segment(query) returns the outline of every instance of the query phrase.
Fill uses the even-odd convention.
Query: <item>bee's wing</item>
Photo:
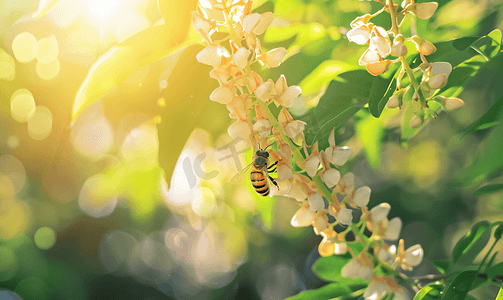
[[[230,184],[237,184],[242,182],[244,174],[246,174],[250,167],[251,167],[252,163],[250,163],[250,164],[234,175],[229,181]]]

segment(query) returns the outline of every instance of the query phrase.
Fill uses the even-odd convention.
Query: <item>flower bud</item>
[[[418,50],[420,52],[424,55],[427,56],[435,52],[436,51],[436,47],[431,43],[423,39],[416,35],[415,35],[411,38],[414,43],[415,43]]]
[[[384,61],[374,63],[370,63],[365,65],[366,69],[371,75],[376,76],[380,75],[381,74],[387,70],[389,65],[392,62],[388,60],[386,60]]]
[[[387,108],[395,108],[399,106],[400,106],[400,98],[398,93],[396,93],[391,97],[390,97],[386,105]]]
[[[210,21],[198,13],[194,11],[192,11],[192,24],[196,32],[202,32],[208,35],[211,28],[211,24]]]
[[[443,87],[447,84],[447,80],[448,76],[447,74],[439,74],[430,78],[426,81],[428,84],[429,88],[433,89],[431,90],[439,89]]]
[[[445,98],[444,102],[444,106],[447,111],[450,111],[458,109],[464,106],[464,102],[460,99],[455,97],[448,97],[450,98]]]
[[[413,13],[420,19],[425,20],[430,18],[435,12],[438,6],[438,2],[428,2],[424,3],[417,3],[415,4]]]
[[[334,254],[335,250],[335,244],[327,240],[327,238],[324,238],[318,247],[318,251],[322,257],[328,257]]]
[[[418,115],[414,115],[411,120],[409,125],[411,129],[413,129],[421,126],[423,123],[424,122],[422,118],[421,119]]]
[[[404,37],[403,35],[399,34],[395,37],[392,47],[391,45],[391,55],[398,57],[407,55],[408,50],[404,43],[405,38]]]

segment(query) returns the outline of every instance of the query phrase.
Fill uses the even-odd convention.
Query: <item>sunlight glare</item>
[[[44,80],[51,80],[53,79],[59,74],[60,70],[60,61],[56,58],[55,60],[47,64],[42,63],[38,61],[37,60],[36,67],[36,72],[39,77]]]
[[[90,11],[101,19],[103,19],[108,18],[112,16],[116,10],[118,3],[117,1],[109,0],[88,0],[88,6]]]

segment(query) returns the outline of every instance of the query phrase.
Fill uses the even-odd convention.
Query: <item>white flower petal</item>
[[[290,180],[286,180],[282,181],[278,180],[277,182],[279,189],[275,188],[271,188],[270,191],[270,195],[273,196],[278,196],[278,195],[282,196],[286,196],[292,189],[292,181]]]
[[[256,25],[252,30],[254,34],[259,35],[263,34],[269,26],[270,26],[274,19],[274,14],[271,12],[267,12],[262,14],[261,14],[259,19]]]
[[[253,13],[248,15],[243,18],[243,28],[245,32],[250,33],[257,24],[260,18],[260,14],[256,13]]]
[[[214,90],[210,95],[210,100],[223,104],[227,104],[233,101],[233,94],[230,88],[229,87],[221,86]]]
[[[367,27],[363,26],[361,27],[357,27],[352,29],[348,31],[346,35],[349,41],[357,44],[362,45],[367,43],[369,39],[370,33]]]
[[[387,203],[382,203],[370,210],[373,222],[376,223],[380,222],[387,217],[389,212],[391,208],[389,204]]]
[[[353,200],[357,206],[362,207],[366,207],[369,201],[371,190],[367,185],[356,190],[354,196]]]
[[[315,213],[315,212],[304,208],[300,208],[295,214],[292,219],[290,224],[294,227],[303,227],[311,225],[314,219]]]
[[[287,164],[282,164],[278,167],[277,171],[278,175],[278,179],[281,181],[286,180],[292,178],[293,174],[292,169],[291,170]]]
[[[338,255],[342,255],[346,253],[347,253],[347,244],[345,243],[335,243],[335,247],[334,254]]]
[[[246,66],[248,62],[248,58],[250,54],[250,51],[244,47],[239,49],[233,54],[233,62],[239,67],[244,69]]]
[[[285,134],[292,139],[296,139],[303,131],[307,123],[304,122],[299,120],[295,120],[285,125]]]
[[[318,156],[313,156],[306,161],[304,165],[307,173],[310,177],[314,177],[316,174],[319,166],[320,160]]]
[[[196,60],[197,58],[198,62],[202,63],[216,67],[220,66],[222,57],[230,57],[230,56],[226,49],[220,46],[207,46],[207,47],[203,49],[196,55]]]
[[[417,245],[412,246],[405,251],[405,255],[404,259],[406,264],[411,267],[414,267],[420,264],[423,258],[424,252],[422,248],[419,244],[415,244]]]
[[[255,92],[256,97],[260,100],[267,103],[269,100],[272,89],[272,87],[271,82],[267,81],[258,86]]]
[[[359,65],[362,66],[367,65],[365,64],[373,63],[381,61],[381,58],[379,54],[374,50],[370,48],[368,48],[362,55],[359,60]]]
[[[420,19],[425,20],[430,18],[435,12],[438,6],[438,2],[428,2],[424,3],[417,3],[415,6],[415,15]]]
[[[289,108],[290,107],[294,104],[294,102],[301,93],[301,88],[298,86],[289,86],[280,98],[282,106]]]
[[[389,221],[388,227],[385,233],[385,239],[392,240],[397,240],[399,237],[402,226],[402,222],[400,218],[398,217],[396,217]]]
[[[309,195],[308,200],[310,205],[309,210],[312,211],[316,211],[321,210],[325,208],[325,204],[321,195],[317,193],[313,193]]]
[[[452,71],[452,66],[450,63],[446,62],[436,62],[431,64],[431,75],[429,76],[433,76],[441,74],[447,74],[448,77]]]
[[[377,36],[375,36],[371,38],[370,43],[370,48],[371,48],[377,52],[380,56],[384,58],[385,57],[390,53],[391,49],[390,41],[387,39],[383,37]]]
[[[370,281],[372,278],[372,270],[371,268],[367,266],[363,266],[360,270],[359,273],[359,277],[366,281]]]
[[[291,191],[288,193],[288,197],[294,198],[298,201],[303,201],[306,197],[306,195],[302,188],[300,184],[293,184]]]
[[[347,226],[352,224],[352,218],[353,218],[352,214],[352,210],[350,209],[345,208],[341,208],[339,212],[337,214],[337,218],[336,216],[337,221],[343,225],[345,225]]]
[[[341,177],[340,173],[338,170],[334,169],[329,169],[323,173],[322,178],[326,185],[330,188],[334,187],[339,181]]]
[[[346,146],[342,147],[338,147],[333,150],[331,154],[332,154],[329,158],[330,162],[337,166],[341,166],[344,165],[351,156],[353,153],[353,149],[350,148]]]
[[[269,51],[265,54],[265,56],[264,63],[268,66],[272,68],[277,67],[282,63],[283,59],[287,53],[287,50],[283,47],[279,47],[281,48],[276,48]]]
[[[231,137],[235,138],[239,137],[245,140],[249,139],[250,136],[252,132],[251,133],[251,128],[247,122],[242,120],[239,120],[228,127],[228,133]]]
[[[270,135],[272,127],[272,125],[270,121],[266,119],[259,119],[261,120],[257,120],[255,124],[253,126],[253,130],[259,133],[260,136],[266,137]]]

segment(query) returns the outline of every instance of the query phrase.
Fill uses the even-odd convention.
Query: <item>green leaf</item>
[[[474,192],[474,195],[479,195],[496,193],[501,192],[503,191],[503,184],[490,184],[481,187]]]
[[[328,257],[322,257],[317,260],[313,266],[313,272],[319,276],[322,279],[326,281],[337,282],[341,282],[345,284],[361,284],[366,285],[367,283],[363,279],[359,278],[351,278],[343,277],[341,273],[342,268],[351,260],[351,255],[333,255]]]
[[[503,287],[501,288],[500,288],[499,292],[495,300],[503,300]]]
[[[450,264],[450,260],[448,259],[444,260],[440,260],[433,262],[434,267],[440,272],[443,274],[445,274],[448,272]]]
[[[328,136],[333,128],[338,128],[346,124],[348,120],[354,116],[362,107],[360,106],[351,106],[321,126],[321,127],[316,133],[311,140],[309,134],[306,138],[306,142],[311,145],[312,145],[317,141],[326,136]]]
[[[472,227],[465,236],[462,237],[456,244],[453,250],[452,257],[454,264],[467,264],[471,263],[476,256],[480,253],[486,245],[489,240],[491,231],[491,223],[487,221],[480,221],[472,226]]]
[[[369,105],[369,109],[373,116],[377,118],[381,115],[383,109],[391,96],[392,96],[396,89],[396,79],[399,73],[399,69],[395,71],[386,71],[383,75],[375,77],[373,82],[372,87],[368,101]]]
[[[287,298],[289,300],[307,300],[326,299],[330,299],[342,296],[347,295],[354,291],[345,283],[330,283],[318,289],[302,291],[302,292],[294,296]]]
[[[487,35],[479,39],[472,44],[470,47],[485,57],[487,61],[494,56],[500,51],[502,39],[502,34],[500,30],[496,29]]]
[[[326,60],[318,66],[309,74],[303,79],[299,85],[301,87],[303,95],[312,95],[320,92],[320,90],[326,89],[331,80],[335,79],[339,74],[349,71],[355,68],[354,65],[342,61],[334,60]]]
[[[477,275],[477,271],[472,270],[468,270],[461,273],[453,280],[443,295],[442,300],[463,300],[471,289],[472,284],[475,279]]]
[[[162,98],[166,99],[166,106],[162,108],[160,114],[162,122],[158,124],[159,144],[159,163],[166,173],[166,180],[169,185],[173,171],[178,159],[178,158],[194,128],[199,124],[199,120],[210,105],[209,95],[218,86],[217,82],[208,76],[211,67],[200,63],[196,60],[196,55],[203,47],[199,45],[193,45],[184,50],[178,59],[169,76],[167,82],[167,88],[163,90]]]
[[[491,267],[487,270],[487,274],[490,280],[496,276],[501,275],[499,276],[503,275],[503,262],[500,262]]]
[[[495,102],[483,116],[472,124],[465,132],[462,136],[463,137],[468,134],[474,131],[482,130],[498,125],[503,115],[503,97]]]
[[[267,43],[273,43],[282,42],[287,40],[295,36],[299,32],[300,28],[301,27],[297,24],[292,24],[288,26],[276,27],[274,27],[268,28],[264,35],[264,42]]]
[[[494,223],[493,223],[492,227],[497,227],[494,233],[494,238],[498,240],[503,236],[503,221],[499,221]]]
[[[500,251],[495,251],[487,263],[485,267],[485,272],[487,272],[487,271],[492,265],[496,257],[499,252]]]
[[[368,161],[371,166],[375,169],[379,168],[380,162],[380,156],[381,144],[382,138],[384,134],[384,129],[382,120],[380,120],[369,114],[356,125],[356,132],[358,137],[361,142],[366,155]]]
[[[168,19],[164,25],[154,26],[148,28],[136,34],[125,41],[113,47],[100,57],[97,61],[91,68],[86,78],[77,93],[73,108],[72,117],[72,122],[75,121],[76,117],[88,106],[104,96],[135,71],[179,49],[185,45],[186,38],[190,23],[191,16],[190,12],[195,6],[196,1],[192,0],[188,1],[179,1],[169,0],[170,5],[171,15],[179,14],[177,18]],[[138,101],[144,101],[139,96]],[[189,12],[186,14],[181,14],[180,12]]]
[[[441,294],[443,287],[443,283],[431,283],[424,287],[417,293],[413,299],[414,300],[436,300],[440,299]]]

